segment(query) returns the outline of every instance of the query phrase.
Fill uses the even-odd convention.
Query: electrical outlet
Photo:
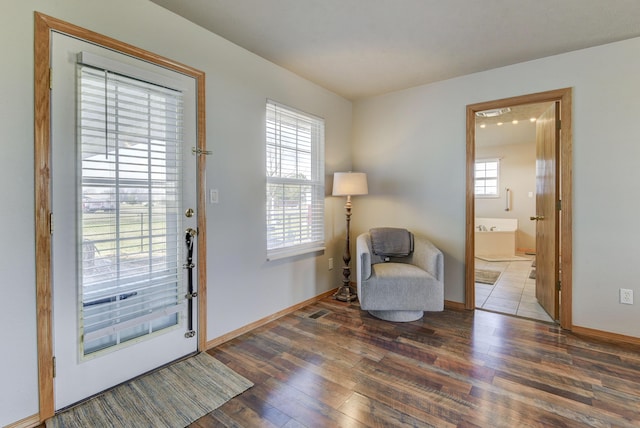
[[[333,269],[334,265],[333,258],[329,258],[328,261],[328,269],[331,270]]]
[[[629,289],[622,289],[621,287],[620,292],[620,303],[623,304],[633,304],[633,290]]]

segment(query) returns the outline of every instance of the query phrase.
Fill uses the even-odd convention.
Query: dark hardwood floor
[[[575,336],[554,325],[487,312],[446,310],[440,313],[426,313],[422,320],[410,323],[388,323],[374,318],[354,304],[338,302],[328,298],[277,320],[209,351],[215,357],[253,382],[255,386],[194,423],[191,427],[390,427],[410,426],[465,427],[640,427],[640,346],[614,344]]]

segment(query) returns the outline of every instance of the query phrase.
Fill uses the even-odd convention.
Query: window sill
[[[327,248],[323,245],[319,246],[315,246],[306,248],[292,249],[286,249],[273,251],[271,254],[267,255],[267,261],[275,261],[306,254],[317,252],[323,252]]]

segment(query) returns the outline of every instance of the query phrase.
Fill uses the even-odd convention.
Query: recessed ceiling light
[[[480,128],[486,128],[486,124],[482,124],[481,123]]]
[[[513,119],[512,124],[517,125],[518,124],[518,120],[514,120]]]
[[[502,126],[503,124],[503,122],[497,122],[497,126]]]
[[[533,117],[529,119],[531,123],[532,122],[536,122],[537,119],[534,117]]]
[[[479,111],[475,113],[477,117],[486,117],[484,118],[492,117],[496,117],[502,115],[511,111],[511,109],[507,107],[508,108],[504,108],[492,109],[483,111]]]

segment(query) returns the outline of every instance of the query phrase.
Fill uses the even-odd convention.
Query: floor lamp
[[[362,195],[368,194],[367,178],[365,173],[353,172],[335,172],[334,176],[332,196],[347,196],[347,201],[345,206],[346,214],[346,244],[343,256],[344,265],[343,268],[343,284],[333,296],[338,300],[348,302],[355,300],[357,296],[350,286],[350,262],[351,258],[350,249],[350,225],[351,209],[352,205],[351,200],[351,196]]]

